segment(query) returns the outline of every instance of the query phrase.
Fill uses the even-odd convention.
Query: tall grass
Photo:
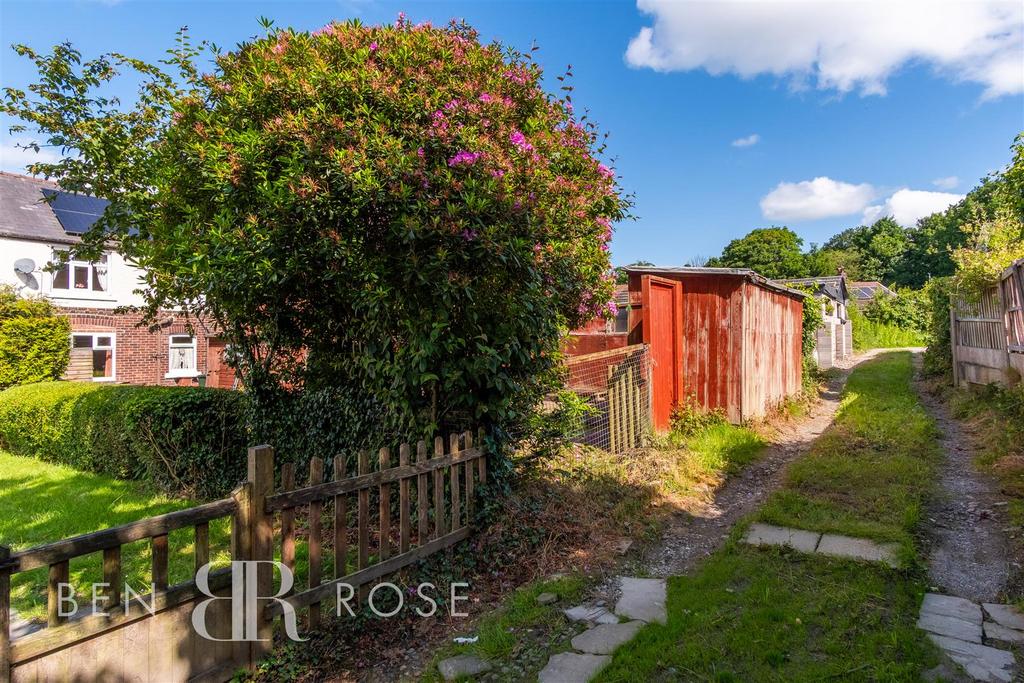
[[[862,317],[854,324],[853,331],[854,348],[859,351],[880,348],[922,347],[927,345],[928,341],[927,335],[920,332],[872,321]]]

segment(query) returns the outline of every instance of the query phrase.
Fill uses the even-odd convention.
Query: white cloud
[[[903,188],[892,194],[883,204],[867,206],[863,214],[863,224],[870,224],[885,216],[892,216],[896,222],[903,226],[908,227],[915,225],[917,220],[933,213],[941,211],[963,199],[964,195],[950,193],[907,189]]]
[[[736,139],[731,142],[731,146],[742,148],[756,145],[760,140],[760,135],[755,133],[748,136]]]
[[[1024,3],[1019,0],[957,0],[939,3],[932,0],[750,0],[746,1],[668,0],[638,0],[638,8],[653,17],[653,25],[642,28],[629,44],[625,57],[630,65],[664,71],[704,70],[713,75],[734,74],[747,78],[763,74],[789,79],[792,84],[846,93],[855,90],[864,95],[884,95],[888,78],[907,63],[922,63],[955,80],[983,84],[985,99],[1024,92]]]
[[[768,219],[779,220],[809,220],[853,214],[863,211],[876,196],[876,190],[869,184],[853,184],[834,180],[827,177],[819,177],[812,180],[794,183],[782,182],[760,200],[760,205],[763,216]]]
[[[19,138],[9,138],[0,144],[0,169],[10,172],[23,174],[27,173],[26,166],[31,163],[39,162],[52,163],[60,159],[60,155],[52,149],[43,148],[37,153],[30,149],[26,149],[16,146],[27,144],[32,141],[28,138],[17,137]]]
[[[937,178],[931,182],[935,186],[941,189],[953,189],[957,187],[960,181],[957,176],[948,176],[946,177]]]

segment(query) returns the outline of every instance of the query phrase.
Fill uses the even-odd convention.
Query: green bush
[[[896,290],[895,297],[880,292],[866,305],[863,312],[866,318],[874,322],[893,327],[924,333],[928,331],[930,306],[928,295],[925,289],[916,290],[905,288]]]
[[[689,437],[718,425],[726,424],[726,416],[722,409],[709,410],[703,407],[692,393],[682,402],[674,407],[670,416],[670,431],[673,436],[684,437]]]
[[[204,498],[222,497],[245,477],[247,439],[244,420],[244,393],[197,387],[153,387],[64,382],[46,382],[10,388],[0,393],[0,446],[14,453],[125,479],[143,479],[166,493]]]
[[[862,351],[877,348],[901,348],[926,346],[928,336],[921,332],[875,321],[868,319],[856,306],[850,305],[847,310],[853,327],[853,345],[855,350]]]
[[[45,299],[31,298],[19,298],[12,287],[0,284],[0,389],[22,384],[58,379],[67,367],[70,351],[70,324],[66,318],[56,315],[52,303]]]
[[[924,373],[931,376],[945,376],[951,379],[952,367],[951,333],[950,322],[950,297],[953,278],[933,278],[925,288],[928,295],[929,307],[929,342],[924,357]]]

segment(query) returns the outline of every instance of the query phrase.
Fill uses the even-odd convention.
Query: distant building
[[[895,292],[890,289],[880,282],[876,281],[865,281],[861,282],[853,282],[849,284],[851,299],[855,305],[859,308],[869,302],[880,292],[887,296],[896,296]]]
[[[849,318],[847,307],[850,295],[844,274],[835,276],[781,280],[776,281],[787,286],[812,287],[821,303],[823,322],[816,333],[815,357],[819,368],[826,369],[833,367],[837,361],[845,360],[852,355],[852,322]]]
[[[0,283],[12,285],[21,295],[47,297],[71,323],[71,357],[65,379],[138,384],[186,385],[205,380],[208,385],[229,388],[235,384],[235,373],[224,360],[227,345],[210,321],[187,319],[178,311],[163,311],[154,329],[141,325],[142,313],[118,313],[116,308],[140,306],[145,302],[137,290],[145,286],[143,271],[112,249],[95,262],[72,260],[54,272],[47,267],[80,241],[82,236],[98,219],[108,202],[92,196],[62,192],[56,184],[38,178],[0,172]]]

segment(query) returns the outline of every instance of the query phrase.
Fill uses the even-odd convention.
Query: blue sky
[[[1006,164],[1012,139],[1024,129],[1024,4],[985,2],[925,6],[914,3],[811,3],[783,5],[709,2],[521,2],[431,3],[339,2],[49,2],[4,2],[0,6],[0,77],[4,86],[24,87],[33,74],[6,46],[19,41],[40,49],[68,39],[88,56],[112,49],[153,61],[172,43],[175,28],[188,24],[193,35],[227,47],[260,31],[256,18],[263,15],[298,29],[314,29],[333,19],[356,17],[367,23],[391,22],[403,9],[414,22],[464,17],[486,40],[497,39],[522,49],[538,44],[537,56],[551,81],[572,63],[577,109],[586,107],[610,137],[609,153],[626,189],[635,195],[637,220],[620,224],[611,247],[616,265],[643,259],[662,265],[680,265],[697,256],[715,256],[728,241],[757,227],[788,224],[810,244],[872,216],[893,213],[904,222],[969,190],[981,176]],[[3,120],[4,170],[14,170],[25,161],[11,151]]]

